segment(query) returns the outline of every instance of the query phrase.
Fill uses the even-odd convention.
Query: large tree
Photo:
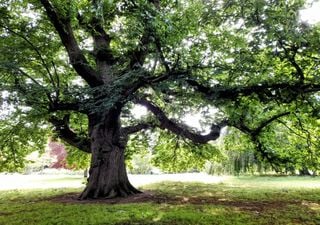
[[[303,1],[254,0],[242,1],[206,1],[202,0],[188,1],[129,0],[119,1],[95,0],[63,1],[59,0],[7,1],[0,2],[0,51],[0,66],[2,103],[11,107],[11,115],[3,115],[1,133],[15,132],[18,125],[25,133],[14,136],[13,141],[9,141],[2,135],[2,141],[8,144],[17,143],[22,138],[24,145],[37,143],[42,131],[53,127],[55,134],[66,143],[80,150],[91,154],[90,177],[80,199],[90,198],[126,196],[140,192],[129,183],[125,165],[125,149],[130,135],[146,129],[163,129],[198,144],[204,144],[219,137],[221,128],[227,125],[235,127],[249,135],[263,157],[273,160],[273,156],[264,150],[260,135],[269,124],[298,110],[314,115],[318,114],[319,68],[319,28],[301,23],[298,18],[298,11],[304,5]],[[205,122],[211,126],[207,133],[187,126],[183,123],[185,114],[203,111]],[[150,115],[137,120],[130,116],[130,109],[138,104],[149,109]],[[30,131],[38,130],[38,135],[28,136]],[[2,160],[10,157],[2,152]]]

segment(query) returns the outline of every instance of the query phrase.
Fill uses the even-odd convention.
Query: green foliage
[[[152,171],[151,154],[134,154],[130,160],[129,167],[129,172],[132,174],[151,174],[152,172]],[[128,164],[127,165],[128,167]]]
[[[40,122],[32,120],[32,117],[21,112],[15,112],[11,117],[10,115],[10,120],[0,120],[0,165],[0,171],[20,171],[24,168],[26,161],[25,157],[32,152],[37,151],[43,154],[47,141],[46,137],[48,138],[50,132],[47,126]]]
[[[287,118],[279,119],[265,128],[259,136],[259,141],[263,142],[263,149],[264,153],[271,155],[275,157],[272,162],[268,161],[260,152],[256,152],[256,147],[250,136],[246,135],[235,129],[229,129],[223,140],[222,152],[227,157],[219,162],[213,162],[207,165],[207,172],[215,174],[265,173],[299,174],[304,170],[308,170],[310,174],[317,174],[319,167],[319,156],[318,151],[319,147],[318,135],[319,137],[318,119],[309,117],[305,114],[295,114]]]
[[[202,170],[207,160],[217,160],[221,157],[221,153],[219,151],[215,146],[211,144],[201,145],[195,145],[188,141],[166,132],[161,132],[153,150],[153,155],[152,160],[154,165],[158,167],[163,171],[170,172],[178,172],[194,170]]]
[[[67,164],[69,168],[74,169],[85,169],[89,168],[91,156],[90,154],[82,152],[75,148],[67,145],[66,147],[67,153]]]
[[[319,82],[319,26],[311,26],[301,22],[297,16],[306,1],[265,1],[261,0],[237,1],[185,1],[165,0],[158,3],[144,0],[135,1],[101,0],[92,2],[83,0],[75,1],[50,0],[62,24],[69,24],[89,67],[96,69],[99,65],[97,56],[102,47],[92,41],[99,32],[97,25],[103,28],[110,44],[107,57],[111,81],[97,87],[90,87],[70,64],[76,64],[79,57],[71,60],[56,31],[39,1],[14,0],[8,1],[0,0],[0,93],[9,93],[8,97],[2,97],[0,103],[13,108],[14,115],[1,118],[1,169],[13,170],[23,167],[24,157],[33,150],[40,149],[48,135],[53,132],[46,121],[53,116],[61,119],[70,114],[70,128],[82,138],[88,138],[88,114],[100,113],[123,104],[131,105],[135,96],[146,96],[159,106],[178,123],[182,123],[184,115],[204,110],[202,125],[209,125],[225,117],[233,127],[243,125],[250,129],[254,129],[276,114],[288,112],[287,116],[278,120],[263,128],[254,141],[252,137],[236,134],[227,140],[226,147],[232,152],[227,156],[235,159],[249,157],[251,161],[257,160],[266,163],[261,155],[255,153],[257,142],[263,145],[263,150],[273,157],[280,172],[295,169],[308,168],[313,171],[319,171],[318,137],[319,95],[312,93],[304,93],[288,88],[269,88],[263,92],[230,96],[203,96],[187,83],[188,78],[215,90],[228,90],[234,88],[235,92],[250,86],[272,85],[276,83],[289,84],[301,83],[312,87]],[[196,145],[175,136],[162,132],[158,137],[148,134],[131,136],[126,153],[128,161],[136,152],[152,152],[153,163],[166,171],[184,171],[190,168],[201,170],[207,160],[220,160],[226,157],[213,145]],[[69,148],[69,164],[79,167],[86,167],[89,156],[85,156]],[[53,106],[60,103],[76,103],[80,108],[71,110],[52,110]],[[149,82],[148,78],[167,75],[168,79],[161,82]],[[143,65],[128,66],[139,57],[146,60]],[[124,125],[131,125],[138,121],[133,119],[121,118]],[[123,114],[130,113],[130,107],[124,106]],[[140,121],[156,122],[147,116]],[[214,115],[209,110],[213,108],[220,112]],[[140,87],[134,86],[140,82],[144,84]]]
[[[138,133],[130,136],[130,138],[128,142],[125,154],[127,160],[129,160],[136,154],[146,155],[149,153],[150,147],[150,143],[152,139],[151,134],[152,133],[146,132],[144,133]]]
[[[268,151],[276,153],[278,157],[287,160],[286,164],[281,167],[280,172],[288,172],[295,173],[296,171],[300,171],[306,168],[312,173],[316,174],[319,169],[320,164],[319,157],[319,139],[318,141],[319,134],[318,123],[319,125],[318,119],[308,117],[304,114],[297,114],[286,120],[278,120],[279,123],[274,125],[266,130],[261,137],[262,140]]]
[[[269,162],[263,159],[255,150],[255,146],[249,136],[245,134],[236,129],[228,128],[226,134],[223,138],[222,142],[220,146],[220,150],[224,156],[222,159],[216,162],[212,161],[207,163],[206,168],[206,172],[209,174],[223,175],[224,174],[232,175],[249,174],[263,174],[274,173],[271,166]]]

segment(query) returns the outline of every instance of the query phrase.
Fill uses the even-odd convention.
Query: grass
[[[49,200],[55,196],[82,191],[79,189],[58,189],[0,192],[0,224],[6,225],[17,224],[41,224],[59,224],[64,225],[77,224],[154,224],[158,225],[171,224],[181,225],[188,224],[202,224],[206,225],[217,224],[228,224],[232,225],[241,224],[320,224],[320,178],[298,177],[240,177],[238,178],[231,178],[220,184],[187,183],[175,182],[165,182],[144,186],[143,190],[150,190],[158,195],[163,196],[169,200],[160,202],[148,201],[138,203],[116,204],[94,203],[87,204],[81,203],[61,203]]]

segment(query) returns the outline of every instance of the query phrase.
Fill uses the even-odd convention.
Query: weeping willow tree
[[[298,18],[298,11],[304,5],[303,1],[269,1],[265,0],[233,1],[201,1],[116,0],[112,1],[96,0],[89,1],[33,0],[0,0],[0,7],[0,78],[3,104],[10,105],[10,114],[1,118],[1,161],[12,161],[15,156],[23,154],[24,145],[33,145],[49,133],[55,133],[61,140],[79,150],[91,154],[90,174],[88,184],[79,199],[101,198],[132,195],[139,192],[128,180],[125,164],[125,150],[130,135],[148,129],[158,129],[165,130],[192,142],[197,146],[217,139],[223,126],[233,126],[249,135],[261,156],[270,161],[275,160],[274,156],[264,148],[262,134],[268,125],[277,119],[286,117],[298,110],[314,116],[318,116],[319,66],[319,27],[302,24]],[[203,119],[208,128],[204,131],[184,125],[184,115],[193,112],[203,112]],[[149,115],[140,119],[133,117],[130,111],[136,104],[148,108]],[[9,148],[14,142],[15,148]],[[175,150],[167,149],[168,153]],[[215,108],[215,113],[209,108]]]

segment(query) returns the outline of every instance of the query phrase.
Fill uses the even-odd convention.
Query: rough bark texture
[[[120,130],[119,113],[114,112],[104,116],[96,116],[96,118],[104,118],[103,120],[91,119],[90,121],[90,128],[91,146],[92,156],[87,186],[80,196],[80,199],[95,198],[102,198],[125,197],[134,194],[141,193],[131,185],[128,179],[125,164],[124,153],[127,140],[127,135],[121,134]]]

